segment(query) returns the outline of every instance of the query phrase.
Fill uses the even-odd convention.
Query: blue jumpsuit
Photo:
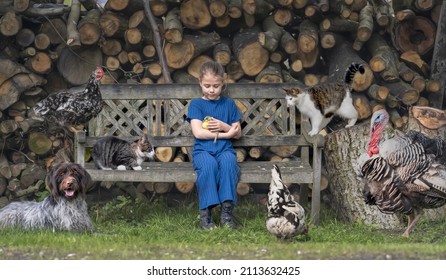
[[[196,185],[198,192],[199,204],[199,208],[202,209],[219,204],[227,200],[231,200],[234,205],[237,201],[237,196],[236,189],[239,177],[240,171],[236,158],[236,153],[230,139],[219,139],[214,144],[214,139],[202,140],[195,138],[193,154],[193,165],[197,175]],[[227,97],[222,96],[217,100],[207,100],[200,98],[192,100],[188,109],[187,120],[189,122],[193,119],[203,120],[206,116],[210,116],[220,120],[230,125],[241,119],[241,114],[233,100]]]

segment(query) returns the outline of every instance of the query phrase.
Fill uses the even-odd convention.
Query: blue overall
[[[214,139],[202,140],[195,138],[193,154],[193,165],[197,175],[196,185],[198,192],[199,208],[202,209],[219,204],[230,199],[234,205],[237,201],[237,196],[236,189],[239,177],[240,171],[236,158],[236,153],[230,139],[219,139],[214,144]],[[237,107],[232,99],[222,96],[217,100],[207,100],[200,98],[192,100],[188,109],[187,120],[189,122],[193,119],[203,120],[206,116],[210,116],[220,120],[230,125],[241,119],[241,114]]]

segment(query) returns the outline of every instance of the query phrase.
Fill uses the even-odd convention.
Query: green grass
[[[323,210],[321,216],[321,223],[317,227],[310,224],[309,236],[300,236],[288,241],[278,240],[265,230],[265,220],[266,210],[261,206],[251,201],[242,199],[235,209],[235,213],[238,223],[238,229],[218,228],[211,231],[205,231],[198,228],[198,211],[196,202],[183,202],[175,207],[168,207],[162,196],[149,203],[137,203],[128,198],[120,197],[106,204],[90,204],[91,216],[96,226],[96,230],[93,234],[65,232],[8,230],[0,230],[0,259],[130,259],[186,259],[190,260],[205,259],[370,259],[446,259],[446,239],[444,223],[420,222],[409,239],[402,237],[400,230],[378,230],[371,226],[358,223],[354,224],[345,224],[330,216],[331,211]]]

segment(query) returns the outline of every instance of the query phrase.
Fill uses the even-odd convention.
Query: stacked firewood
[[[350,62],[362,63],[366,69],[364,75],[356,76],[354,82],[354,102],[361,119],[367,119],[376,108],[386,107],[390,112],[394,124],[399,128],[407,123],[407,107],[414,105],[442,107],[443,94],[441,82],[430,67],[431,60],[444,60],[444,54],[435,52],[437,27],[444,29],[440,14],[442,1],[411,0],[397,1],[375,0],[171,0],[110,0],[106,1],[84,0],[61,1],[57,0],[5,0],[0,2],[0,144],[2,148],[0,156],[0,196],[33,186],[43,177],[36,175],[35,180],[27,181],[28,171],[41,166],[43,171],[54,162],[70,159],[72,155],[70,140],[61,131],[44,128],[42,122],[33,118],[32,108],[39,100],[56,91],[84,84],[88,78],[90,65],[103,65],[107,72],[101,83],[196,83],[199,66],[207,60],[216,60],[225,67],[228,82],[271,82],[275,83],[290,82],[310,86],[321,82],[340,80]],[[430,98],[441,101],[428,103]]]

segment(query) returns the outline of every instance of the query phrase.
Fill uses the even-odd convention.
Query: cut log
[[[231,60],[232,52],[230,46],[230,42],[227,40],[223,40],[213,48],[213,59],[217,62],[224,66],[228,65]]]
[[[52,68],[52,61],[51,59],[46,52],[37,52],[37,53],[25,62],[26,66],[34,72],[38,74],[48,74]]]
[[[205,62],[212,61],[212,58],[206,55],[199,55],[191,61],[191,62],[187,67],[187,72],[191,75],[197,79],[199,78],[201,65],[205,63]]]
[[[0,34],[1,34],[5,36],[13,36],[17,34],[22,27],[22,21],[21,17],[17,15],[12,11],[7,11],[0,19]]]
[[[424,55],[430,51],[431,51],[434,45],[436,32],[436,28],[433,22],[429,19],[423,16],[417,16],[414,20],[410,21],[405,21],[397,23],[395,29],[395,33],[393,36],[397,47],[401,52],[412,51],[416,51],[419,55]]]
[[[157,159],[162,162],[168,162],[172,161],[175,156],[176,147],[156,147],[155,152],[156,159]]]
[[[103,32],[106,37],[111,37],[122,38],[126,29],[128,29],[128,19],[121,14],[118,14],[114,12],[110,11],[107,11],[101,15],[100,18],[100,25]]]
[[[374,26],[373,15],[373,6],[368,2],[367,1],[367,6],[362,9],[361,10],[359,16],[359,23],[358,28],[356,34],[356,39],[362,42],[366,42],[371,37],[373,30]]]
[[[166,40],[167,42],[172,43],[179,43],[182,41],[183,37],[183,28],[180,17],[180,11],[178,8],[174,8],[169,11],[166,16],[164,20],[164,31],[163,36]]]
[[[30,186],[36,182],[40,180],[44,180],[46,175],[47,174],[43,168],[36,164],[30,164],[23,170],[21,175],[20,176],[20,183],[24,186]]]
[[[200,29],[206,27],[211,24],[212,17],[209,11],[206,1],[202,0],[186,0],[182,2],[180,8],[180,17],[181,21],[185,27],[195,30]]]
[[[45,33],[50,39],[51,44],[56,45],[58,45],[66,42],[67,34],[67,29],[66,24],[64,20],[60,18],[52,18],[54,19],[49,19],[41,24],[40,28],[39,33]]]
[[[248,194],[252,191],[251,185],[248,183],[238,183],[237,186],[236,191],[238,195],[243,196],[247,195]]]
[[[269,148],[269,151],[282,158],[287,158],[292,156],[297,152],[299,147],[297,146],[273,146]]]
[[[7,180],[4,178],[0,177],[0,197],[3,196],[7,188]],[[1,208],[3,206],[1,205],[0,205]]]
[[[51,150],[52,146],[52,142],[49,138],[48,136],[43,133],[39,132],[32,132],[34,133],[30,133],[28,141],[28,148],[33,152],[38,155],[44,155],[48,153]]]
[[[167,43],[164,49],[164,54],[166,58],[166,62],[168,66],[174,69],[179,69],[184,67],[190,63],[192,59],[199,55],[205,51],[211,48],[220,42],[220,36],[216,32],[212,32],[198,36],[185,35],[183,39],[180,43],[175,44]]]
[[[267,50],[261,46],[258,40],[260,30],[257,28],[246,28],[235,34],[232,43],[232,49],[238,62],[239,62],[244,73],[249,76],[256,76],[267,65],[269,58],[269,54]]]
[[[398,217],[395,215],[382,214],[377,208],[365,204],[362,194],[363,183],[357,179],[354,169],[356,165],[356,161],[359,156],[366,151],[370,127],[369,123],[365,122],[362,124],[356,125],[350,129],[343,129],[335,131],[327,135],[324,149],[327,171],[330,178],[330,184],[332,196],[330,200],[331,207],[336,215],[345,222],[353,223],[359,221],[371,225],[375,225],[379,228],[393,229],[400,225]]]
[[[91,9],[85,16],[81,18],[77,27],[79,32],[80,39],[81,45],[92,45],[96,44],[99,40],[101,36],[100,19],[100,11],[97,9]]]
[[[72,0],[71,3],[71,7],[70,12],[68,16],[67,23],[67,40],[66,42],[68,46],[75,47],[79,47],[81,44],[79,31],[78,33],[78,24],[80,16],[81,5],[79,1],[80,0]]]
[[[411,109],[412,116],[423,126],[429,129],[433,130],[437,130],[441,128],[442,127],[446,126],[446,112],[442,110],[430,107],[418,106],[413,106]]]
[[[370,67],[374,72],[379,73],[384,80],[388,82],[396,81],[399,77],[398,67],[398,58],[394,51],[380,35],[375,33],[366,44],[369,52],[373,55],[369,62]]]
[[[0,110],[4,110],[19,100],[21,94],[27,90],[43,84],[45,80],[42,77],[32,73],[30,74],[20,73],[7,80],[3,82],[0,86]],[[2,64],[2,68],[8,65]]]
[[[259,159],[262,155],[262,154],[268,150],[268,148],[266,147],[251,147],[248,152],[249,156],[253,159]]]
[[[357,32],[358,27],[359,23],[355,21],[350,20],[337,17],[328,17],[326,18],[320,22],[320,26],[319,27],[321,31],[342,32],[346,32],[353,33]]]
[[[384,83],[383,81],[383,85],[385,86],[389,89],[390,95],[391,95],[401,102],[402,104],[407,105],[414,105],[418,100],[420,96],[419,92],[416,90],[410,85],[400,80],[399,81],[390,83]]]
[[[262,24],[263,28],[263,32],[259,32],[259,43],[270,52],[275,51],[279,45],[280,41],[281,38],[284,32],[283,28],[275,23],[274,19],[272,16],[268,16],[263,20]]]
[[[357,63],[363,65],[365,70],[364,74],[356,73],[353,79],[352,86],[353,90],[360,92],[368,89],[373,82],[374,78],[373,73],[368,64],[361,58],[358,55],[347,42],[343,40],[340,36],[338,41],[337,37],[337,43],[335,47],[329,50],[329,54],[327,55],[329,62],[329,81],[336,82],[343,81],[346,72],[351,63]]]
[[[74,50],[67,47],[63,49],[63,50],[57,62],[57,68],[60,73],[70,84],[75,85],[81,85],[87,83],[90,75],[93,72],[97,65],[102,65],[103,63],[102,59],[103,57],[100,49],[95,46],[86,48],[82,48]]]
[[[353,93],[353,104],[355,107],[358,114],[358,119],[361,120],[369,118],[372,114],[372,109],[371,111],[370,103],[366,96],[362,94]]]
[[[318,47],[319,43],[318,28],[316,24],[309,20],[305,20],[301,23],[300,28],[300,33],[299,33],[297,41],[299,49],[304,53],[310,53],[314,52],[314,49]]]
[[[29,46],[34,42],[35,34],[31,29],[27,28],[23,28],[19,30],[15,37],[17,44],[23,48],[25,48]]]
[[[270,63],[256,76],[255,81],[258,83],[279,83],[283,82],[282,73],[282,71],[279,64],[275,63]]]
[[[247,157],[247,153],[246,149],[245,149],[242,147],[237,147],[236,149],[235,147],[236,154],[236,158],[237,162],[241,162],[245,161],[246,157]]]
[[[8,160],[4,154],[0,154],[0,173],[1,177],[8,179],[10,179],[12,176],[12,172]]]
[[[369,88],[367,92],[367,93],[370,98],[379,102],[383,102],[387,99],[389,94],[389,90],[387,87],[376,84],[372,84]]]

